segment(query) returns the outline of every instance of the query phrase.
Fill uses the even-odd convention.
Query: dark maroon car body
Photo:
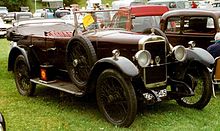
[[[93,13],[100,11],[74,12],[77,13],[90,13],[95,22],[93,22],[95,29],[90,29],[90,26],[86,29],[80,30],[82,26],[77,21],[77,15],[75,15],[75,25],[73,32],[65,31],[52,31],[40,33],[44,35],[23,35],[11,49],[8,62],[8,70],[14,71],[16,86],[20,94],[29,96],[33,95],[36,84],[39,84],[53,88],[73,94],[77,96],[82,96],[95,92],[98,105],[100,110],[107,120],[111,123],[118,126],[127,127],[131,125],[135,118],[137,111],[138,103],[142,103],[151,105],[166,100],[175,99],[179,105],[192,108],[202,109],[207,105],[211,97],[211,82],[209,78],[207,67],[214,63],[214,60],[207,51],[199,48],[186,48],[180,45],[173,47],[161,36],[155,35],[153,31],[149,35],[132,32],[116,28],[96,28],[101,24],[98,24]],[[198,94],[200,98],[192,102],[190,98],[196,98]],[[202,90],[200,94],[193,93],[198,90]],[[203,57],[198,54],[207,54]],[[198,82],[203,85],[198,87]],[[50,75],[50,79],[46,78]]]

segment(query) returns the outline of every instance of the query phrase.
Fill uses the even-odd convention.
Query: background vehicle
[[[159,32],[163,35],[160,30],[152,30],[152,33],[148,35],[115,28],[104,28],[100,25],[101,20],[97,21],[96,12],[103,12],[101,11],[82,11],[80,12],[75,12],[74,30],[70,36],[63,36],[67,31],[52,31],[42,35],[27,35],[21,38],[17,41],[17,45],[13,46],[9,54],[8,65],[8,71],[14,71],[16,85],[18,92],[22,95],[29,96],[33,95],[37,84],[39,84],[73,94],[77,96],[82,96],[95,93],[98,106],[101,112],[109,122],[117,126],[127,127],[131,125],[135,119],[139,103],[150,105],[166,100],[175,99],[179,105],[191,108],[202,109],[209,103],[211,97],[212,89],[210,76],[207,67],[214,63],[213,57],[206,51],[200,48],[186,48],[180,45],[173,47],[167,42],[166,38],[155,34]],[[82,23],[78,23],[76,13],[85,13]]]
[[[36,17],[34,18],[38,17],[51,18],[55,17],[54,16],[53,10],[52,12],[50,9],[37,9],[33,15],[33,17]]]
[[[0,37],[4,37],[6,34],[7,33],[7,29],[10,29],[8,28],[13,27],[9,24],[5,24],[2,18],[0,16]]]
[[[15,18],[15,12],[10,12],[5,16],[4,15],[3,20],[7,23],[12,22]]]
[[[168,7],[163,5],[138,5],[140,6],[122,7],[120,8],[118,12],[114,15],[111,25],[112,26],[115,28],[123,28],[129,31],[137,32],[141,33],[144,32],[145,29],[155,27],[155,28],[159,28],[160,27],[160,23],[161,17],[165,12],[169,11]]]
[[[170,10],[181,9],[187,8],[191,8],[191,5],[190,5],[188,0],[151,0],[146,3],[149,5],[166,5]]]
[[[36,9],[36,10],[33,15],[33,17],[42,17],[44,12],[43,9]]]
[[[218,58],[215,58],[215,63],[213,67],[211,72],[212,82],[214,86],[214,88],[218,89],[219,88],[220,80],[220,57],[216,57]]]
[[[170,42],[173,46],[178,44],[187,47],[189,41],[195,41],[196,45],[197,46],[202,48],[205,49],[214,42],[214,36],[219,30],[219,24],[220,12],[219,10],[209,9],[211,10],[205,9],[207,10],[199,9],[185,9],[181,10],[176,10],[167,12],[162,16],[161,25],[161,29],[166,35]]]
[[[220,8],[220,2],[218,1],[214,1],[216,2],[212,2],[213,9],[214,8]]]
[[[2,17],[2,18],[8,14],[8,10],[7,7],[0,6],[0,17]]]
[[[12,20],[12,23],[21,21],[28,20],[31,18],[33,18],[33,16],[31,12],[16,12],[15,14],[15,18],[13,22]]]
[[[59,9],[55,11],[54,16],[56,18],[60,18],[66,15],[72,14],[70,13],[72,12],[68,9]]]
[[[116,9],[116,10],[120,8],[121,7],[126,7],[138,5],[144,5],[145,3],[145,1],[143,0],[115,0],[117,1],[113,1],[112,4],[112,9]]]
[[[25,6],[21,7],[20,6],[20,11],[23,12],[29,12],[29,7]]]
[[[194,2],[198,5],[197,8],[201,8],[205,9],[209,8],[213,8],[212,4],[210,2],[204,1],[196,1]]]

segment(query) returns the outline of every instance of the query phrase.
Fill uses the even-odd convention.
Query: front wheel
[[[137,110],[137,101],[135,92],[130,80],[129,79],[125,79],[120,73],[112,69],[107,69],[101,73],[97,81],[96,93],[97,101],[99,108],[101,112],[109,122],[117,126],[126,127],[130,126],[134,120],[136,116]]]
[[[19,55],[16,59],[15,61],[14,70],[15,80],[17,89],[20,94],[26,96],[32,96],[34,94],[36,86],[36,84],[30,81],[30,71],[23,55]]]
[[[184,82],[186,82],[191,88],[195,95],[187,97],[183,97],[181,98],[176,100],[179,105],[186,107],[200,109],[204,108],[209,102],[211,98],[212,92],[212,85],[210,75],[207,69],[207,68],[197,64],[197,67],[196,65],[189,67],[188,68],[185,75]]]

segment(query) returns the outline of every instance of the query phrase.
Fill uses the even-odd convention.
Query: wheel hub
[[[72,63],[75,68],[78,64],[78,60],[76,59],[74,59]]]

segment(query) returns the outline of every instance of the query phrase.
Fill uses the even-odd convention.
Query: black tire
[[[209,72],[207,69],[207,68],[197,64],[188,68],[184,79],[187,84],[191,86],[195,94],[194,96],[187,97],[183,97],[179,99],[176,100],[179,105],[186,107],[199,109],[203,109],[209,102],[211,98],[212,92],[212,84]]]
[[[97,60],[95,51],[91,42],[86,37],[82,36],[74,36],[70,41],[68,44],[67,49],[66,60],[66,64],[69,75],[73,83],[81,89],[84,89],[87,83],[89,75],[89,73],[92,67],[96,61]]]
[[[18,92],[22,95],[27,96],[32,96],[34,94],[36,86],[36,84],[30,81],[30,71],[23,55],[20,55],[16,58],[14,68],[15,81]]]
[[[214,89],[218,91],[220,90],[220,84],[214,84]]]
[[[1,131],[1,127],[2,129],[2,131],[6,131],[6,125],[4,117],[0,112],[0,131]]]
[[[96,96],[98,105],[101,113],[104,114],[105,118],[111,123],[117,126],[123,127],[127,127],[131,125],[134,120],[136,116],[137,110],[137,101],[135,92],[130,80],[129,79],[125,79],[120,73],[112,69],[107,69],[101,73],[97,81],[96,92]]]

